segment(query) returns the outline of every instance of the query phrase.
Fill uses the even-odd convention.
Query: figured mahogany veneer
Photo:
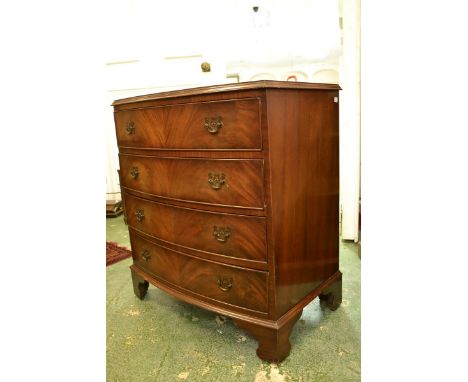
[[[260,114],[260,99],[253,98],[213,102],[180,104],[122,111],[115,113],[117,139],[120,146],[127,147],[164,149],[229,149],[234,150],[261,149]],[[207,129],[211,129],[209,134]]]
[[[201,298],[214,300],[225,303],[237,308],[243,308],[258,312],[267,312],[267,288],[268,272],[244,269],[239,267],[225,265],[215,262],[200,259],[157,245],[135,234],[131,236],[131,241],[134,263],[142,269],[163,281],[196,294]]]
[[[227,214],[177,207],[151,201],[128,194],[125,194],[127,217],[128,225],[134,229],[149,235],[158,240],[167,243],[180,245],[186,249],[199,250],[224,257],[217,260],[226,261],[231,257],[249,260],[244,266],[253,266],[252,262],[258,262],[266,265],[267,258],[266,233],[266,219],[262,217],[242,216],[231,214]],[[137,217],[138,211],[143,211],[144,217],[140,221]]]
[[[339,168],[338,85],[265,81],[258,81],[175,91],[117,100],[114,104],[122,193],[132,246],[134,264],[130,267],[135,294],[143,299],[150,283],[182,300],[230,317],[258,341],[257,356],[268,361],[279,362],[288,356],[291,347],[289,336],[304,307],[318,296],[334,311],[341,303],[341,274],[339,270],[338,241]]]
[[[126,189],[146,194],[150,194],[167,199],[176,199],[207,204],[214,204],[245,208],[264,209],[263,174],[263,160],[252,160],[169,158],[120,154],[121,186]]]

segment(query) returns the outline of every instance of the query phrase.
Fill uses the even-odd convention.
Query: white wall
[[[360,181],[360,54],[360,0],[341,0],[340,4],[343,20],[343,50],[340,60],[340,85],[343,89],[340,93],[340,194],[342,215],[341,220],[341,235],[343,239],[358,241],[359,235],[359,229],[358,225],[359,217]]]

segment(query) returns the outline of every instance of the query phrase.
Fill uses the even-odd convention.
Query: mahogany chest
[[[122,196],[130,235],[133,258],[131,270],[135,294],[142,300],[150,283],[184,301],[232,318],[236,325],[250,333],[258,342],[257,354],[262,359],[274,362],[282,361],[290,352],[289,335],[303,308],[317,297],[325,299],[334,311],[341,302],[341,273],[339,269],[339,152],[338,99],[339,85],[268,81],[257,81],[167,92],[118,100],[113,103],[119,155]]]

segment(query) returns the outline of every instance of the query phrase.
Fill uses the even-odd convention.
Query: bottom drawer
[[[221,264],[192,257],[160,246],[148,241],[137,235],[131,234],[131,241],[134,263],[160,279],[204,297],[239,307],[261,312],[267,312],[267,298],[268,272],[252,270]]]

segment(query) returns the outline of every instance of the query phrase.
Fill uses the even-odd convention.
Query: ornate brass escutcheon
[[[142,210],[137,210],[135,214],[136,216],[137,221],[140,222],[143,220],[145,215],[144,216],[144,211]]]
[[[224,243],[228,240],[231,235],[231,228],[229,227],[224,227],[226,228],[214,226],[213,229],[213,235],[216,239],[218,241],[222,243]]]
[[[138,167],[132,167],[132,168],[130,172],[131,177],[134,179],[136,179],[138,177],[139,173]]]
[[[131,121],[127,122],[126,130],[128,135],[129,134],[130,135],[135,133],[135,129],[134,122],[132,121]]]
[[[220,131],[218,130],[223,127],[223,124],[222,117],[218,116],[219,117],[209,118],[205,118],[205,129],[211,134],[216,134]]]
[[[141,257],[145,260],[143,261],[147,261],[150,257],[151,259],[151,255],[150,255],[148,250],[145,249],[141,254]]]
[[[216,173],[209,173],[208,176],[208,182],[213,189],[218,190],[226,183],[225,174],[223,173],[218,174]]]
[[[217,280],[217,284],[221,290],[226,292],[230,290],[232,288],[233,284],[233,279],[231,278],[225,278],[221,276],[218,276]]]

